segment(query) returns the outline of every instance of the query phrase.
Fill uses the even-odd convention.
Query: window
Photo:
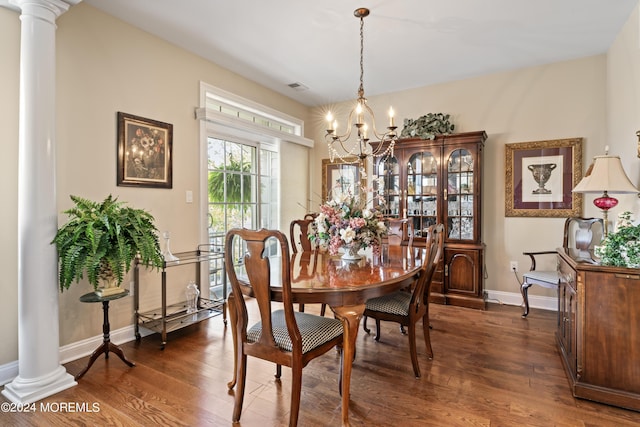
[[[233,228],[277,228],[278,210],[278,156],[275,147],[262,148],[260,144],[241,143],[209,136],[207,140],[208,164],[207,186],[208,190],[208,234],[210,243],[222,246],[226,232]],[[210,270],[210,295],[219,296],[222,290],[223,278],[221,265],[211,265]],[[240,261],[241,252],[233,256]],[[276,245],[272,245],[271,250],[277,251]]]
[[[250,145],[213,137],[208,137],[208,200],[209,234],[222,234],[232,228],[278,228],[278,154],[273,147],[262,147],[261,144]]]
[[[280,217],[280,157],[279,153],[281,141],[287,141],[312,146],[312,142],[302,137],[303,122],[299,120],[203,83],[201,87],[201,108],[196,109],[196,118],[201,120],[202,145],[201,156],[207,163],[202,165],[203,199],[207,200],[204,233],[211,244],[222,245],[227,230],[237,227],[278,229]],[[209,265],[210,294],[220,295],[223,279],[221,266]],[[277,245],[271,245],[273,253],[277,252]]]

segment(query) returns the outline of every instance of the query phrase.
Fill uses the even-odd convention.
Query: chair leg
[[[400,325],[400,329],[399,327],[401,334],[405,335],[406,333],[406,332],[403,325]]]
[[[375,319],[376,325],[376,332],[375,341],[379,341],[381,336],[380,320],[379,319]]]
[[[277,364],[276,367],[276,371],[275,378],[279,379],[281,378],[282,366],[279,364]]]
[[[299,303],[299,312],[304,312],[305,306],[305,305],[301,303],[300,305]]]
[[[366,316],[364,316],[363,319],[363,330],[368,334],[370,333],[370,329],[367,326],[367,321],[368,317]]]
[[[301,393],[302,375],[302,365],[294,362],[292,368],[291,400],[290,410],[290,414],[289,427],[296,427],[298,423],[299,410],[300,406]]]
[[[523,297],[524,307],[524,313],[522,314],[522,318],[526,318],[526,317],[529,313],[528,291],[529,287],[533,286],[532,285],[532,284],[525,281],[522,285],[521,288],[521,292]]]
[[[342,398],[342,382],[343,362],[343,350],[341,346],[338,346],[337,349],[339,351],[340,355],[340,360],[339,379],[338,387],[339,389],[339,394]]]
[[[416,344],[416,330],[415,323],[411,323],[408,327],[408,337],[409,341],[410,353],[412,363],[415,377],[419,379],[421,375],[418,360]]]
[[[234,298],[235,298],[233,294],[228,296],[227,304],[229,315],[231,323],[232,337],[233,341],[234,355],[234,362],[233,377],[231,381],[227,383],[228,389],[233,389],[237,382],[237,367],[238,369],[237,360],[238,348],[237,346],[238,342],[236,334],[237,330],[237,316]]]
[[[321,306],[320,315],[324,317],[325,316],[326,308],[326,304],[323,303]]]
[[[423,331],[425,342],[427,354],[428,357],[431,361],[433,358],[433,352],[431,343],[430,338],[430,332],[431,326],[429,320],[428,311],[423,318]]]
[[[238,379],[237,388],[235,394],[235,401],[232,419],[234,423],[235,422],[239,422],[241,415],[242,410],[246,379],[246,372],[247,356],[245,355],[240,356],[238,362],[239,367],[238,372]]]

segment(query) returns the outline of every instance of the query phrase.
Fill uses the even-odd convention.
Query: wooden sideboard
[[[564,367],[574,396],[625,408],[640,411],[640,269],[601,266],[591,259],[580,258],[575,250],[560,248],[558,252],[560,276],[558,318],[556,337]]]

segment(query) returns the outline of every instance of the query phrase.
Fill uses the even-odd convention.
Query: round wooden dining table
[[[359,262],[343,261],[339,256],[331,256],[325,252],[300,252],[292,255],[291,268],[292,294],[296,303],[325,303],[329,305],[337,318],[342,322],[344,330],[342,378],[342,426],[349,426],[350,387],[352,367],[359,324],[364,312],[367,300],[410,286],[416,278],[422,263],[423,250],[404,246],[389,246],[383,248],[380,254],[374,254],[369,250]]]
[[[384,246],[379,253],[374,254],[371,250],[365,251],[363,258],[358,261],[346,261],[341,259],[340,255],[332,256],[325,252],[316,251],[295,253],[291,255],[291,281],[293,302],[306,304],[317,303],[324,303],[329,305],[337,318],[343,323],[344,333],[342,365],[342,426],[349,426],[350,382],[358,328],[365,309],[365,302],[369,299],[387,294],[411,285],[419,273],[425,249],[405,246]],[[271,277],[273,300],[282,301],[282,294],[278,277]],[[235,324],[234,313],[230,312],[231,322]],[[280,270],[272,265],[272,273]],[[275,256],[271,262],[279,262]],[[235,305],[231,303],[227,306],[231,309]]]

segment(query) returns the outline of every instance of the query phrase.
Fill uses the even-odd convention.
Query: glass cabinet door
[[[383,197],[386,205],[383,210],[383,214],[386,216],[390,216],[399,217],[401,213],[400,173],[398,160],[396,157],[388,156],[379,160],[375,172],[378,178],[382,178],[383,182],[383,188],[377,190]]]
[[[475,190],[474,183],[474,169],[473,171],[474,159],[472,153],[465,149],[456,149],[451,152],[447,160],[447,167],[446,228],[447,226],[446,235],[449,240],[474,240],[474,235]]]
[[[411,154],[408,159],[406,173],[406,218],[413,218],[413,225],[415,236],[421,237],[430,225],[436,224],[439,209],[438,202],[438,162],[436,158],[432,153],[428,152],[419,152]]]

